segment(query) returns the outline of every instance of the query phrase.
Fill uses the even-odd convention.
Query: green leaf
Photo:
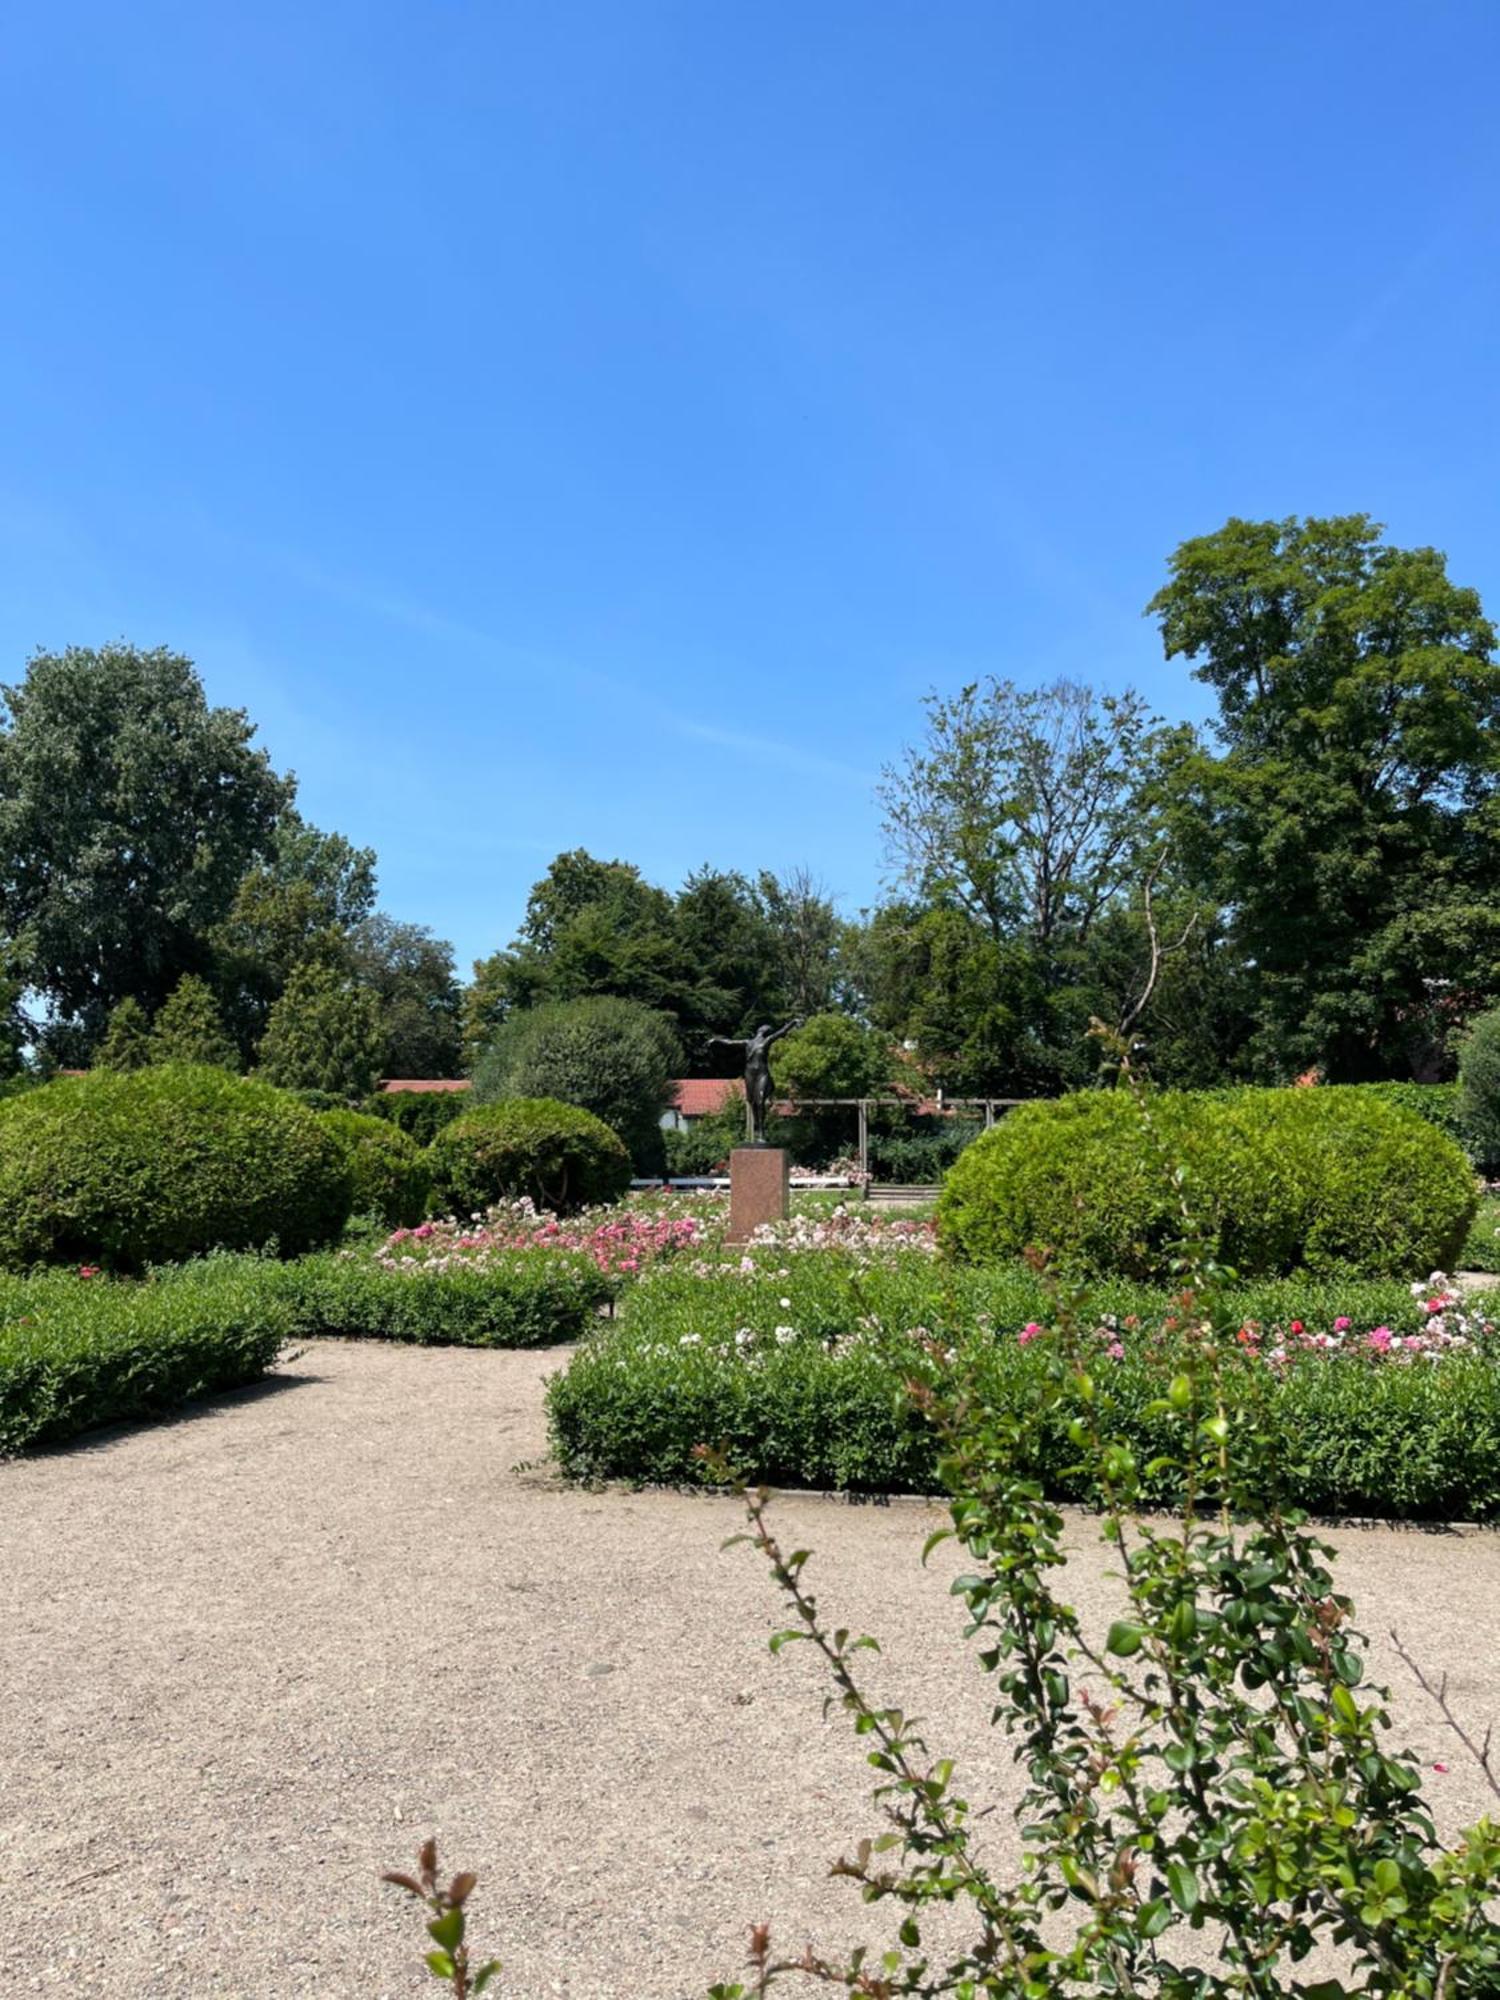
[[[476,1996],[482,1993],[494,1977],[501,1969],[501,1961],[492,1959],[479,1968],[474,1978],[473,1991]]]
[[[455,1969],[454,1960],[445,1950],[435,1950],[426,1954],[425,1962],[434,1976],[443,1979],[452,1979]]]
[[[1106,1638],[1106,1651],[1121,1657],[1130,1657],[1139,1651],[1144,1639],[1144,1632],[1141,1626],[1133,1622],[1123,1620],[1112,1623]]]
[[[464,1915],[461,1909],[455,1908],[447,1911],[427,1925],[429,1934],[437,1945],[451,1952],[462,1940],[464,1929]]]
[[[1173,1861],[1166,1866],[1166,1878],[1173,1900],[1184,1913],[1191,1914],[1199,1903],[1199,1887],[1196,1875],[1191,1867],[1180,1861]]]

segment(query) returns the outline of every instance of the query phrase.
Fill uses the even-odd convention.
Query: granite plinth
[[[782,1147],[748,1145],[732,1149],[730,1156],[730,1216],[727,1241],[742,1244],[762,1225],[784,1220],[789,1212],[789,1153]]]

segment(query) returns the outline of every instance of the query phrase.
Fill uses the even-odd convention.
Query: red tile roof
[[[673,1103],[676,1110],[685,1117],[707,1116],[719,1112],[731,1098],[742,1097],[744,1089],[743,1080],[736,1078],[703,1079],[691,1078],[677,1080],[674,1085]]]
[[[439,1093],[465,1091],[472,1087],[470,1079],[419,1079],[392,1078],[381,1080],[380,1093]]]

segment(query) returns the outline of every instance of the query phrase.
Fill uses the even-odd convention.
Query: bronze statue
[[[801,1025],[799,1018],[773,1031],[768,1024],[761,1024],[750,1038],[711,1037],[710,1045],[742,1047],[746,1051],[745,1074],[746,1097],[751,1112],[752,1144],[765,1145],[765,1122],[773,1100],[774,1089],[768,1056],[769,1049],[777,1041]]]

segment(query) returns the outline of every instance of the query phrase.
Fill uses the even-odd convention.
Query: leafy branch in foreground
[[[746,2000],[797,1974],[875,2000],[903,1994],[1001,2000],[1127,1995],[1157,1999],[1442,2000],[1500,1993],[1500,1825],[1486,1817],[1446,1848],[1438,1840],[1412,1752],[1390,1746],[1385,1691],[1369,1681],[1350,1600],[1334,1589],[1331,1550],[1288,1495],[1266,1409],[1266,1373],[1243,1350],[1211,1242],[1196,1229],[1188,1177],[1160,1150],[1181,1219],[1178,1293],[1162,1329],[1162,1393],[1154,1408],[1172,1442],[1147,1466],[1117,1432],[1085,1295],[1054,1280],[1038,1411],[995,1411],[971,1357],[907,1335],[910,1391],[939,1437],[952,1523],[927,1543],[957,1540],[971,1566],[954,1581],[1023,1775],[1018,1865],[1002,1876],[970,1844],[971,1809],[903,1711],[873,1702],[856,1677],[857,1653],[875,1642],[827,1627],[805,1579],[808,1551],[785,1552],[771,1529],[765,1490],[746,1492],[749,1534],[790,1605],[793,1624],[772,1643],[811,1642],[869,1751],[887,1829],[833,1869],[897,1912],[892,1948],[841,1960],[773,1957],[768,1926],[754,1929],[747,1980],[714,1985],[710,2000]],[[1062,1416],[1116,1563],[1119,1615],[1096,1633],[1061,1593],[1063,1516],[1020,1471],[1024,1428],[1045,1410]],[[963,1943],[929,1952],[923,1927],[934,1905],[967,1912]],[[1184,1497],[1174,1518],[1148,1517],[1141,1488],[1165,1468]],[[1153,1146],[1160,1148],[1150,1101],[1117,1037],[1108,1037]],[[1488,1757],[1451,1715],[1441,1683],[1433,1696],[1495,1788]],[[711,1471],[729,1476],[722,1458],[703,1453]]]
[[[425,1953],[425,1965],[435,1977],[447,1983],[456,2000],[468,2000],[483,1993],[501,1968],[500,1960],[492,1960],[472,1968],[465,1938],[466,1927],[465,1904],[477,1881],[472,1871],[456,1874],[445,1888],[438,1885],[436,1841],[429,1837],[419,1849],[416,1875],[398,1871],[385,1872],[381,1879],[402,1889],[432,1913],[425,1927],[434,1947]]]

